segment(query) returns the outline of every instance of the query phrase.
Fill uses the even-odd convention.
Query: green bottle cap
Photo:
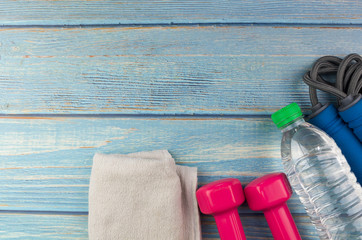
[[[279,129],[287,125],[303,115],[300,108],[297,103],[292,103],[285,107],[272,114],[271,117],[273,121]]]

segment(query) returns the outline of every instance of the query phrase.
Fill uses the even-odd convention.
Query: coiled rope
[[[304,81],[309,87],[310,100],[313,108],[319,103],[317,95],[317,89],[328,93],[333,95],[337,97],[338,103],[342,100],[348,96],[354,97],[361,93],[362,93],[362,57],[355,53],[350,54],[343,59],[335,56],[325,56],[318,59],[314,64],[311,70],[306,73],[303,78]],[[327,81],[323,76],[323,74],[329,74],[331,73],[336,73],[336,79],[334,83]]]

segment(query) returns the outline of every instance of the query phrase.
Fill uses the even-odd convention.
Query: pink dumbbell
[[[237,209],[245,200],[245,199],[241,184],[238,179],[228,178],[229,179],[224,179],[213,182],[206,185],[197,190],[196,195],[201,212],[205,214],[210,214],[214,216],[216,222],[220,237],[223,240],[244,240],[246,239],[239,215]]]
[[[244,190],[247,201],[250,208],[255,211],[263,211],[273,236],[275,240],[301,240],[301,238],[291,214],[285,202],[292,196],[292,190],[285,174],[283,173],[272,173],[259,178],[253,181],[246,186]]]

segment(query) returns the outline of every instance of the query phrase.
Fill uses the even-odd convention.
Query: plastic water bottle
[[[326,133],[312,125],[304,121],[302,113],[298,105],[293,103],[273,114],[272,118],[277,127],[281,129],[283,136],[281,146],[281,152],[284,168],[291,184],[300,199],[317,230],[321,239],[346,240],[362,239],[362,188],[356,181],[356,177],[351,171],[349,165],[334,141]]]

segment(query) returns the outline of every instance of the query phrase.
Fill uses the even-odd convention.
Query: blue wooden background
[[[291,102],[297,102],[305,111],[309,106],[308,89],[302,82],[302,76],[318,57],[329,54],[343,56],[352,52],[362,53],[362,2],[358,0],[323,1],[317,0],[298,1],[254,0],[180,0],[149,1],[93,0],[2,0],[0,7],[0,239],[87,239],[88,184],[94,152],[113,153],[127,153],[145,150],[168,149],[179,164],[198,167],[200,185],[225,177],[236,177],[245,185],[257,177],[267,173],[283,170],[280,158],[279,147],[281,135],[270,119],[270,113]],[[240,209],[240,215],[248,239],[273,239],[262,213],[250,211],[245,204]],[[293,195],[289,205],[303,239],[319,239],[297,197]],[[217,229],[212,217],[202,216],[203,239],[218,239]],[[322,96],[323,102],[331,99],[327,96]]]

